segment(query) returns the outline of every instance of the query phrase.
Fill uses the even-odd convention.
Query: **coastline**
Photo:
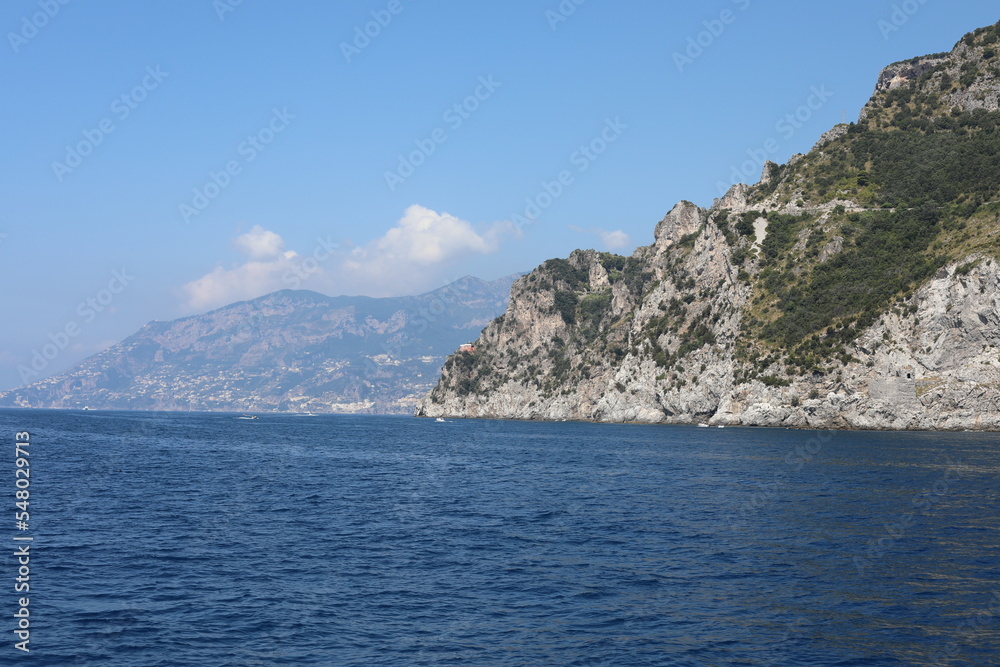
[[[413,414],[413,418],[430,420],[438,418],[459,421],[499,421],[541,423],[572,423],[604,425],[655,426],[697,427],[703,425],[713,428],[766,429],[809,431],[839,431],[855,433],[871,432],[876,433],[959,433],[963,432],[976,433],[1000,433],[1000,427],[986,428],[943,428],[927,427],[917,428],[865,427],[808,425],[754,424],[714,424],[709,422],[687,421],[643,421],[631,420],[621,421],[572,418],[559,419],[539,417],[509,417],[484,415],[478,416],[463,416],[443,414],[439,415]]]

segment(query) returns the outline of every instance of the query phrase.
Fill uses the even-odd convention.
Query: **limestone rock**
[[[830,145],[856,129],[842,124],[823,135],[808,156],[795,156],[782,168],[768,161],[758,185],[735,184],[707,210],[682,200],[656,225],[653,245],[637,249],[629,258],[591,251],[573,253],[567,260],[551,260],[514,284],[507,313],[484,330],[473,353],[450,357],[437,386],[418,403],[417,415],[559,420],[869,429],[1000,429],[1000,270],[996,205],[978,222],[976,241],[928,248],[942,253],[937,274],[923,284],[904,285],[889,302],[855,320],[838,322],[807,311],[807,316],[822,323],[804,338],[764,337],[762,319],[771,307],[771,324],[783,317],[769,299],[794,312],[803,301],[780,301],[775,290],[786,284],[802,290],[805,263],[816,276],[858,245],[858,221],[887,212],[859,188],[830,191],[831,184],[852,180],[858,172],[828,176],[815,166],[836,163]],[[885,107],[885,93],[916,82],[959,109],[996,109],[997,78],[982,71],[970,80],[968,62],[987,59],[982,41],[962,41],[951,53],[913,59],[884,69],[863,115]],[[813,351],[829,338],[845,341],[817,367]],[[805,350],[795,363],[781,346],[787,341]],[[965,82],[949,88],[949,77],[956,81],[964,70]]]
[[[654,231],[654,236],[657,246],[668,247],[676,243],[685,236],[697,232],[701,226],[704,218],[705,211],[689,201],[681,201],[674,207],[656,227]]]

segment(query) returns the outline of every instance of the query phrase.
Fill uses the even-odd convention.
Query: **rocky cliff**
[[[828,131],[810,153],[782,165],[768,164],[757,186],[736,185],[708,210],[682,201],[655,227],[655,242],[628,257],[578,250],[567,259],[550,260],[514,284],[507,312],[487,326],[473,349],[449,357],[437,386],[418,403],[417,415],[433,416],[874,429],[1000,429],[1000,141],[998,25],[968,34],[951,52],[888,66],[858,122]]]

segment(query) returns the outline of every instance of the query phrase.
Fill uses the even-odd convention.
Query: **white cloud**
[[[622,249],[627,248],[630,244],[631,240],[628,234],[621,230],[608,231],[604,230],[598,230],[597,232],[605,248],[609,250]]]
[[[577,233],[597,235],[600,240],[604,250],[617,250],[629,248],[631,241],[629,235],[620,229],[616,230],[610,231],[595,227],[584,229],[570,224],[569,228]]]
[[[292,286],[283,282],[282,277],[293,269],[293,259],[298,255],[290,251],[268,260],[252,260],[229,270],[219,266],[208,274],[183,286],[182,290],[186,295],[185,309],[195,311],[207,310],[234,302],[253,298]]]
[[[501,238],[506,234],[517,235],[516,227],[510,222],[496,223],[479,232],[469,223],[447,213],[438,213],[417,204],[408,208],[398,223],[381,237],[363,247],[354,248],[343,265],[344,272],[366,280],[380,293],[391,293],[408,284],[419,283],[430,267],[441,267],[472,255],[492,253],[499,249]]]
[[[363,246],[339,247],[328,239],[318,239],[315,247],[301,254],[284,250],[285,244],[280,235],[257,226],[235,239],[234,244],[248,259],[242,263],[230,268],[219,266],[209,273],[182,286],[185,311],[203,311],[237,301],[254,298],[282,289],[311,289],[332,295],[353,294],[380,296],[412,294],[435,288],[458,276],[448,272],[458,263],[475,256],[495,252],[506,235],[518,236],[519,232],[511,222],[501,222],[476,228],[468,222],[444,212],[439,213],[418,205],[408,207],[401,219],[383,235]]]
[[[279,235],[271,231],[266,230],[259,225],[255,225],[249,232],[236,238],[233,244],[252,259],[274,258],[281,254],[284,249],[284,241]]]

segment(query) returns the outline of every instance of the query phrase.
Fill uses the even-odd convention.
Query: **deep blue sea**
[[[1000,665],[1000,438],[996,434],[811,432],[790,430],[434,420],[351,416],[262,416],[256,421],[220,414],[35,411],[0,410],[5,455],[0,459],[3,536],[0,664],[78,665],[713,665]],[[30,536],[30,654],[15,649],[17,558],[18,537]],[[15,530],[15,431],[30,431],[30,530]]]

